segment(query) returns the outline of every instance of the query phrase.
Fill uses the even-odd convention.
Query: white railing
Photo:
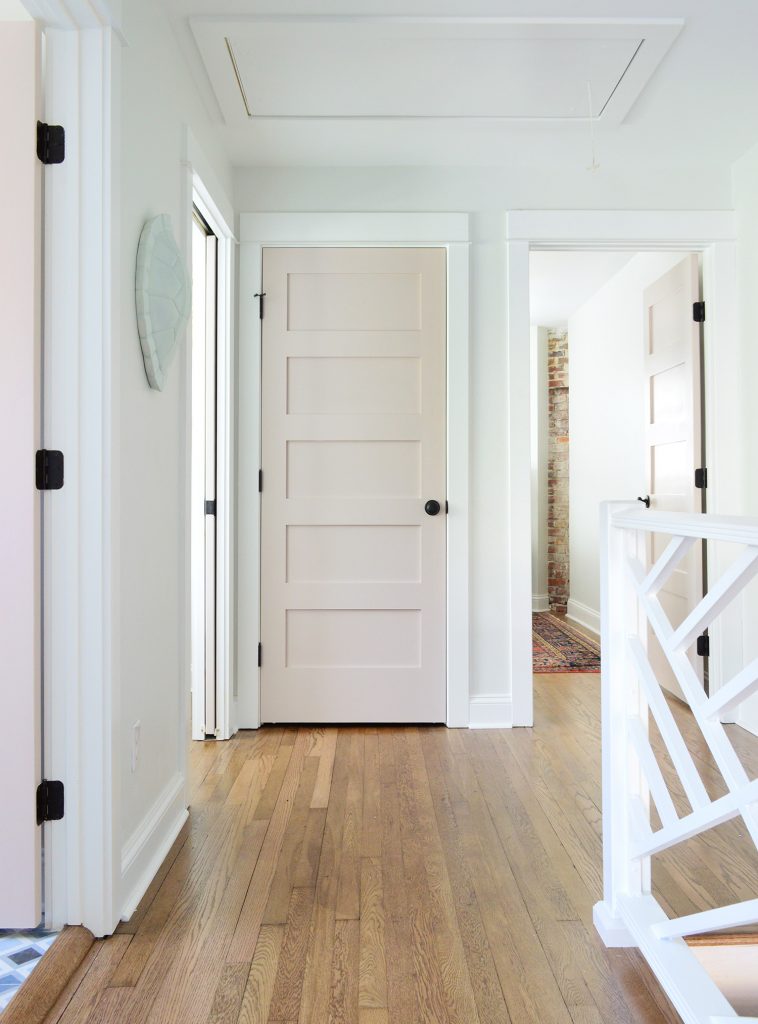
[[[606,503],[602,508],[601,567],[603,816],[604,899],[594,907],[594,923],[607,946],[638,946],[686,1024],[715,1024],[730,1021],[758,1021],[758,1017],[739,1017],[682,937],[758,923],[758,898],[670,920],[651,892],[651,857],[739,815],[749,836],[758,848],[758,780],[750,781],[720,719],[758,690],[758,658],[708,697],[687,653],[699,637],[734,601],[740,601],[744,587],[758,572],[758,520],[647,511],[626,503]],[[676,628],[670,622],[657,596],[693,545],[702,539],[737,544],[740,552],[720,578],[711,582],[709,592]],[[652,628],[726,785],[727,795],[711,800],[647,655],[647,636]],[[692,810],[679,816],[648,737],[648,714],[652,714]],[[654,565],[646,565],[650,534],[670,536],[670,543]],[[652,829],[649,801],[653,801],[661,826]]]

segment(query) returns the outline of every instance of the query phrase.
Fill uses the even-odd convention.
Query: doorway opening
[[[600,665],[599,504],[607,500],[629,500],[660,511],[695,512],[705,511],[702,471],[704,462],[703,340],[698,308],[702,294],[702,271],[698,255],[660,251],[533,251],[530,255],[530,302],[532,389],[532,430],[531,434],[533,673],[554,675],[559,683],[566,673],[599,673]],[[680,623],[703,595],[706,582],[703,552],[693,550],[690,561],[683,564],[660,597],[673,623]],[[672,674],[655,655],[657,640],[650,638],[651,656],[676,697],[681,696]],[[707,678],[707,647],[692,656],[704,684]],[[648,558],[660,556],[653,536]]]

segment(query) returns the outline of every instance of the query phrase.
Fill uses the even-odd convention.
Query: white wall
[[[119,770],[122,782],[123,899],[129,905],[144,887],[184,805],[184,726],[189,684],[189,618],[187,562],[188,350],[187,338],[179,344],[164,392],[150,390],[145,375],[136,324],[134,301],[134,270],[139,234],[146,219],[162,213],[170,214],[177,239],[189,255],[185,128],[187,124],[209,161],[208,172],[231,194],[231,175],[161,5],[147,0],[132,0],[125,5],[123,29],[127,44],[122,53],[120,131],[120,233],[117,289],[121,295],[120,329],[114,368],[116,397],[114,443],[118,474],[117,573],[115,621],[121,695]],[[133,724],[141,722],[139,760],[134,774],[130,765]]]
[[[755,470],[758,453],[758,431],[755,414],[758,377],[758,343],[756,339],[755,296],[758,289],[758,144],[734,165],[734,202],[738,220],[738,262],[739,318],[742,354],[741,371],[745,417],[742,434],[744,441],[744,488],[745,514],[758,518],[758,481]],[[758,582],[754,581],[747,589],[744,600],[743,636],[745,661],[758,656]],[[758,694],[740,707],[738,722],[758,735]]]
[[[508,168],[290,168],[238,169],[235,173],[235,206],[238,211],[465,211],[471,214],[471,557],[471,695],[510,695],[510,680],[505,677],[506,650],[507,574],[505,512],[506,480],[505,422],[504,284],[505,280],[504,210],[524,208],[719,208],[729,205],[730,190],[726,175],[705,173],[685,182],[654,174],[640,179],[579,170],[569,179],[545,171],[545,175],[525,174],[515,165]]]
[[[568,320],[569,355],[570,481],[570,597],[567,615],[598,631],[599,625],[599,571],[598,508],[601,501],[632,498],[645,494],[646,480],[644,449],[643,290],[683,258],[682,254],[642,253],[635,256]]]
[[[532,611],[545,611],[549,609],[548,586],[548,365],[548,328],[531,326],[531,469],[532,531]]]

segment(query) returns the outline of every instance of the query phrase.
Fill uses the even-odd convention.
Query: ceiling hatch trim
[[[536,18],[261,15],[191,17],[190,25],[226,123],[231,126],[258,121],[474,120],[516,122],[621,124],[681,31],[684,19],[542,19]]]

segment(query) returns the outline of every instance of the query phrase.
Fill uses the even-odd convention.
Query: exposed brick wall
[[[566,612],[569,595],[569,423],[568,338],[566,332],[548,331],[548,592],[551,611],[562,613]]]

